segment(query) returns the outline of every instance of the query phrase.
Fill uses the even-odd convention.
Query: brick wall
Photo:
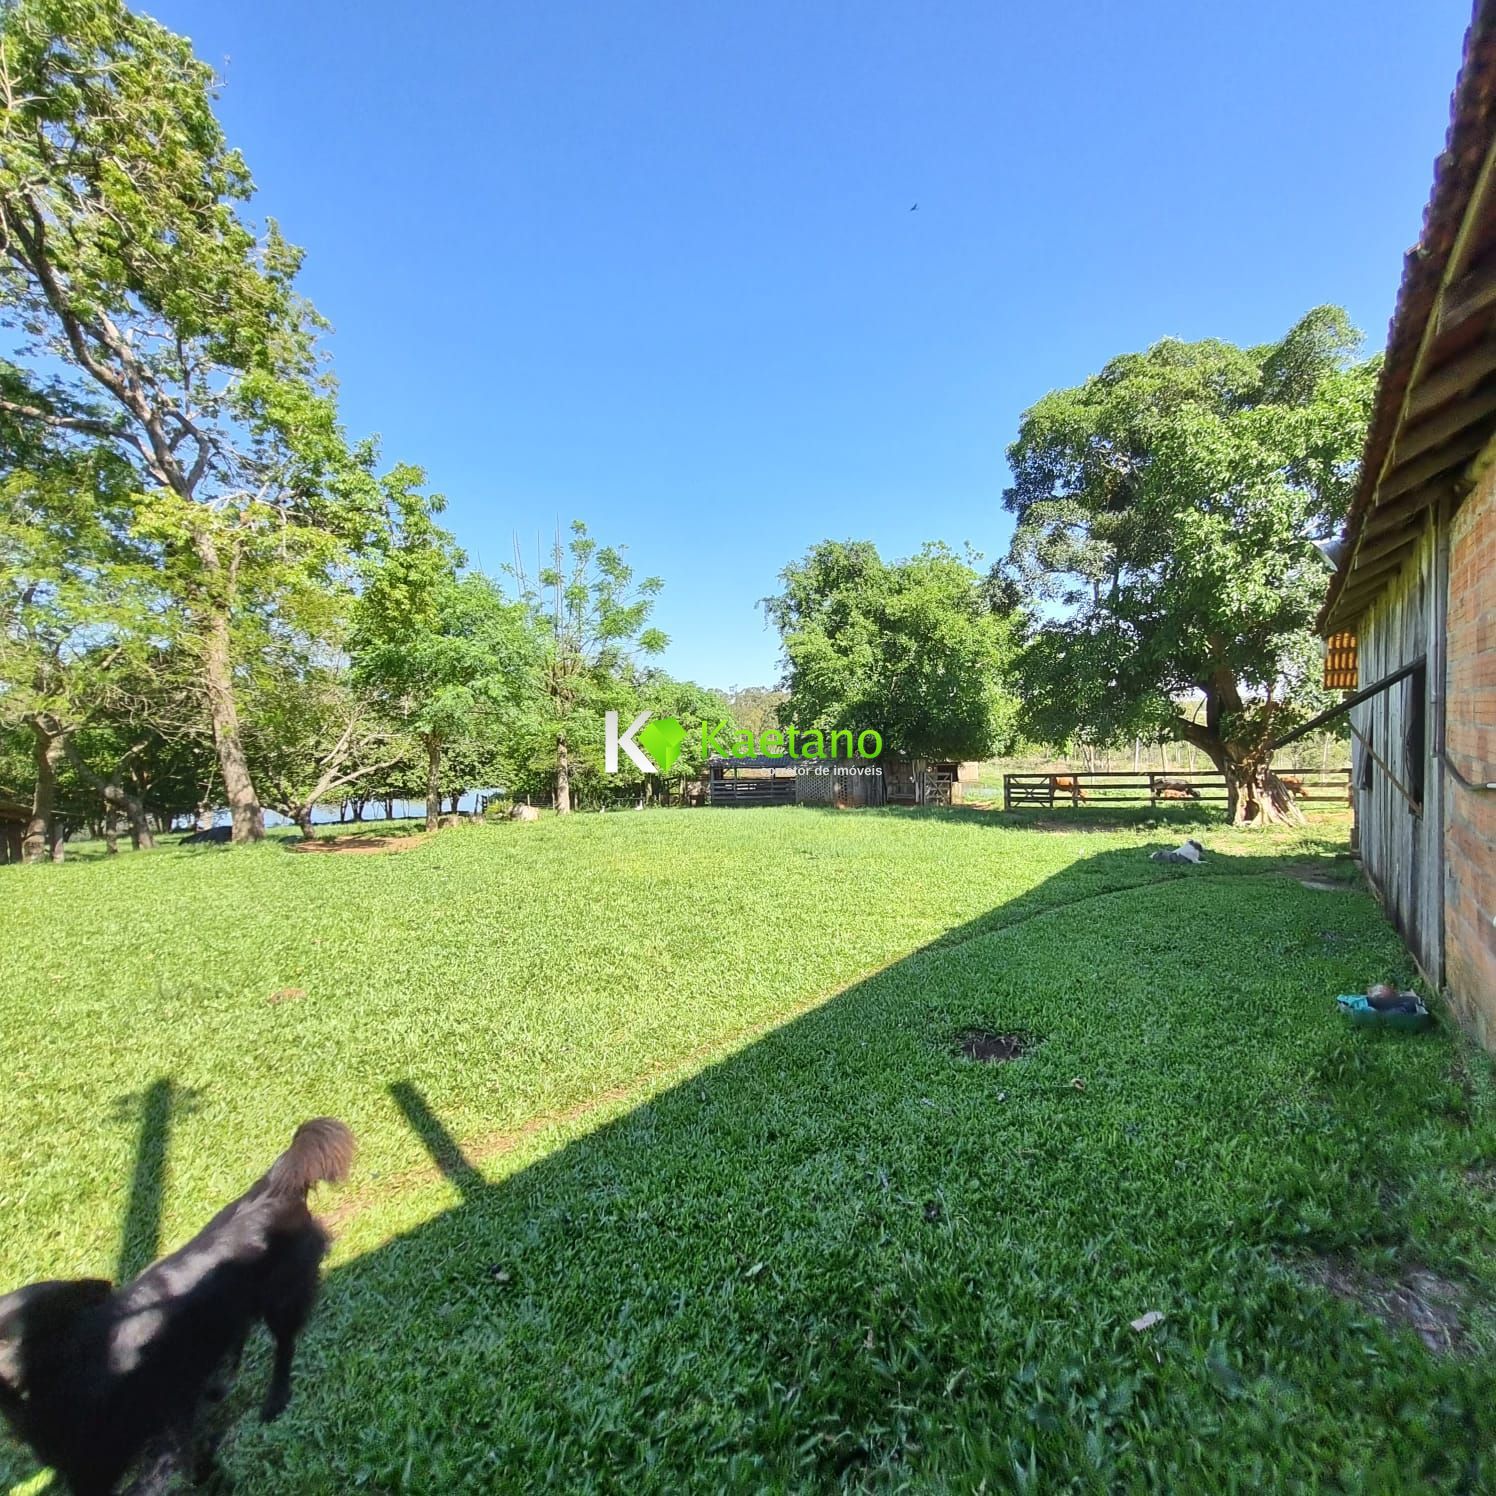
[[[1496,781],[1496,468],[1492,468],[1454,516],[1451,532],[1447,645],[1446,754],[1464,779],[1482,785]],[[1453,775],[1445,775],[1445,974],[1447,987],[1461,1015],[1485,1047],[1496,1051],[1496,792],[1467,790]]]

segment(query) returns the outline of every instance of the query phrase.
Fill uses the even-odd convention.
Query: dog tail
[[[303,1123],[297,1128],[290,1146],[273,1164],[267,1177],[268,1193],[280,1195],[305,1194],[318,1182],[336,1182],[346,1178],[353,1159],[355,1144],[354,1136],[345,1124],[334,1118],[316,1118]]]

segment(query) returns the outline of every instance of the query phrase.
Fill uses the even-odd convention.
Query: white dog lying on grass
[[[1204,849],[1197,840],[1189,839],[1177,848],[1157,851],[1151,854],[1151,860],[1163,862],[1197,864],[1202,860]]]

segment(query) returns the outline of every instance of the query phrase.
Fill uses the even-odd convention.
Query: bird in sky
[[[911,206],[910,212],[918,211],[919,206],[918,201]]]

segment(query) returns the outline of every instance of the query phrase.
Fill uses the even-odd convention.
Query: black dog
[[[102,1279],[39,1282],[0,1298],[0,1411],[41,1460],[54,1467],[78,1496],[105,1496],[149,1444],[167,1439],[190,1474],[194,1471],[193,1432],[199,1405],[219,1374],[232,1373],[255,1322],[263,1320],[275,1341],[274,1372],[260,1415],[268,1422],[287,1406],[296,1339],[314,1304],[328,1238],[307,1209],[306,1196],[316,1182],[343,1179],[352,1161],[354,1138],[343,1122],[324,1117],[300,1125],[290,1147],[246,1194],[220,1211],[195,1238],[118,1290]]]

